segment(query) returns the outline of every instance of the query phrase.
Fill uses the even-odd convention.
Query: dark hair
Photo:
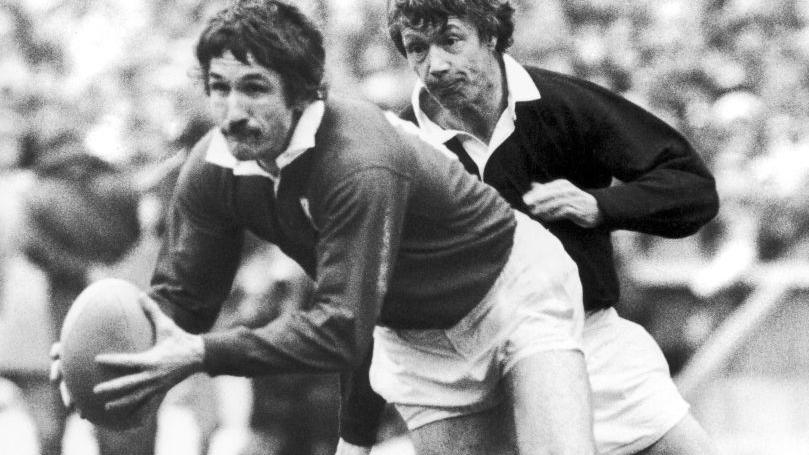
[[[503,53],[513,42],[514,23],[513,18],[514,8],[510,5],[508,0],[388,0],[388,32],[397,48],[402,55],[406,55],[401,34],[404,27],[419,29],[431,27],[443,27],[451,15],[471,23],[475,26],[481,39],[497,38],[496,51]]]
[[[325,55],[322,35],[314,24],[295,7],[275,0],[241,0],[221,10],[211,19],[201,34],[196,47],[196,57],[199,63],[205,91],[209,94],[208,77],[211,60],[229,51],[241,62],[248,63],[248,54],[252,56],[259,65],[279,73],[285,86],[288,104],[303,100],[313,100],[326,96],[323,82]]]

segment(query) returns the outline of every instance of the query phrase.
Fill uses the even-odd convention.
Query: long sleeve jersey
[[[439,328],[452,326],[480,301],[501,271],[512,246],[515,222],[512,209],[494,190],[468,174],[457,160],[437,152],[413,135],[393,127],[373,105],[332,98],[328,101],[312,147],[282,169],[277,194],[272,180],[261,176],[234,175],[233,170],[205,160],[211,134],[195,147],[182,170],[172,202],[168,230],[153,278],[151,294],[182,328],[197,333],[209,331],[230,288],[240,260],[241,244],[245,229],[278,246],[312,276],[316,283],[313,303],[257,329],[240,328],[204,334],[204,370],[211,374],[254,375],[297,372],[344,371],[363,361],[371,343],[373,326],[379,324],[396,328]]]
[[[532,182],[546,183],[558,179],[565,179],[594,196],[603,217],[601,225],[593,229],[580,227],[569,221],[543,223],[561,242],[578,267],[583,290],[585,308],[589,310],[613,306],[619,301],[619,284],[613,257],[613,248],[610,232],[621,229],[673,238],[691,235],[715,216],[718,210],[718,197],[713,177],[698,154],[678,132],[658,118],[622,97],[604,88],[581,79],[533,67],[524,67],[542,97],[535,100],[516,103],[515,131],[492,152],[484,169],[480,170],[456,137],[444,144],[457,155],[468,171],[494,187],[513,207],[530,215],[522,197],[530,188]],[[401,114],[402,118],[418,124],[411,105]]]

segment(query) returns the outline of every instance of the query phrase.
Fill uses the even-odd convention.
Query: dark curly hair
[[[288,104],[325,98],[324,76],[325,54],[322,35],[315,25],[295,7],[276,0],[241,0],[221,10],[210,20],[201,34],[196,47],[196,53],[206,94],[209,94],[208,77],[211,60],[229,51],[242,63],[248,63],[248,54],[252,56],[258,64],[279,73],[285,86]]]
[[[514,23],[513,19],[514,9],[507,0],[388,0],[388,32],[397,48],[402,55],[406,55],[401,34],[404,27],[419,29],[434,27],[444,27],[449,17],[454,16],[472,23],[476,28],[478,33],[482,40],[487,40],[493,37],[497,39],[496,51],[503,53],[513,42]]]

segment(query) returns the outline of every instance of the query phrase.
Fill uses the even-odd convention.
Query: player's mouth
[[[431,94],[439,98],[455,96],[460,95],[465,85],[463,78],[456,78],[452,79],[434,79],[426,82],[426,85]]]
[[[231,134],[225,136],[226,141],[231,154],[239,160],[247,160],[254,159],[254,156],[260,148],[259,135],[255,134],[243,135],[245,134],[235,135]]]

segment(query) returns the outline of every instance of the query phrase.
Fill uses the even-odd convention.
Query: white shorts
[[[652,445],[676,425],[689,412],[689,405],[681,396],[670,375],[667,363],[658,345],[642,326],[620,317],[613,308],[588,314],[585,323],[583,344],[592,391],[591,397],[594,410],[594,432],[598,453],[602,455],[626,455],[633,454]],[[431,407],[397,404],[396,408],[411,429],[440,420],[469,414],[486,408],[471,409],[435,406]]]
[[[456,325],[446,330],[396,330],[380,327],[376,328],[370,379],[373,389],[390,403],[394,403],[410,429],[444,418],[477,412],[497,406],[505,397],[501,380],[517,362],[536,353],[553,350],[582,350],[582,334],[584,317],[577,267],[564,251],[559,241],[540,225],[517,211],[517,224],[513,248],[504,269],[482,301]]]
[[[602,455],[615,455],[632,454],[653,444],[678,423],[688,412],[689,406],[679,393],[670,375],[668,364],[656,342],[642,326],[620,317],[614,308],[589,313],[585,319],[584,340],[584,350],[591,387],[594,416],[594,431],[598,453]]]

